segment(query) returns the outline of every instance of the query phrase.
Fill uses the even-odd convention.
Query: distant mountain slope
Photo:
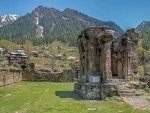
[[[35,33],[35,31],[37,27],[34,23],[34,20],[32,16],[30,15],[32,14],[26,14],[26,15],[19,18],[11,24],[5,25],[5,26],[0,28],[0,38],[5,39],[11,40],[15,38],[20,38],[20,39],[24,37],[31,37],[35,36],[36,31]]]
[[[66,16],[66,18],[69,18],[73,20],[75,19],[79,21],[81,23],[82,21],[82,24],[81,24],[83,28],[86,28],[92,26],[101,26],[105,25],[109,26],[109,29],[111,29],[115,31],[117,36],[118,35],[124,34],[123,33],[124,31],[116,24],[114,22],[110,21],[102,21],[89,16],[80,12],[79,11],[67,8],[67,10],[66,8],[63,12],[64,16]]]
[[[144,21],[139,25],[138,25],[137,29],[142,33],[148,30],[150,30],[150,21]]]
[[[6,15],[0,16],[0,27],[2,27],[13,22],[19,18],[19,15],[14,15],[16,14],[11,15],[13,14],[10,14]]]
[[[116,32],[116,35],[120,35],[124,32],[118,25],[113,22],[109,21],[103,21],[93,18],[78,11],[71,9],[68,8],[63,11],[62,12],[54,8],[49,8],[41,6],[39,6],[33,10],[31,14],[27,14],[27,15],[21,17],[15,21],[13,23],[0,28],[0,38],[8,39],[10,40],[15,37],[16,41],[21,40],[29,39],[33,41],[35,45],[42,43],[50,43],[54,41],[55,40],[59,40],[70,45],[74,45],[76,44],[76,40],[81,31],[86,28],[92,26],[101,26],[105,25],[110,26],[108,27]],[[44,38],[39,38],[39,37],[43,37]]]

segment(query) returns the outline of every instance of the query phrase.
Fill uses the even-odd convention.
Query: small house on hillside
[[[0,48],[0,55],[3,55],[4,54],[6,50],[4,48]]]
[[[63,59],[63,55],[61,54],[56,54],[55,57],[56,60],[62,60]]]
[[[8,58],[9,64],[11,65],[16,63],[22,65],[26,65],[28,62],[28,56],[27,55],[23,53],[11,52],[9,57]]]
[[[23,54],[25,53],[24,50],[20,49],[18,49],[14,52],[18,53]]]
[[[34,57],[39,57],[39,53],[36,51],[31,51],[31,55]]]

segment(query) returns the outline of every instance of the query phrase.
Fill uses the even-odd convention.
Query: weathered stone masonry
[[[46,72],[36,71],[23,71],[22,78],[22,80],[27,81],[32,81],[39,82],[43,81],[50,82],[73,82],[74,80],[74,74],[72,70],[70,69],[66,70],[62,71],[64,72],[58,72],[54,73],[48,72],[44,71]]]
[[[83,97],[86,99],[102,99],[106,96],[109,96],[117,94],[117,91],[114,84],[110,84],[114,74],[117,78],[122,78],[126,80],[132,80],[139,77],[137,77],[138,66],[137,68],[138,58],[138,52],[137,48],[138,36],[138,32],[136,29],[132,29],[128,30],[127,31],[124,35],[119,38],[114,37],[114,32],[113,30],[109,30],[107,26],[103,26],[101,27],[95,27],[87,28],[86,30],[82,31],[78,38],[78,42],[80,58],[80,73],[78,78],[78,83],[75,83],[74,90],[78,93]]]
[[[78,40],[80,56],[80,77],[79,81],[82,82],[90,82],[90,83],[94,81],[95,82],[97,81],[98,83],[103,81],[105,79],[111,79],[111,74],[112,76],[111,69],[111,53],[110,46],[112,42],[113,38],[113,32],[115,31],[110,30],[106,30],[109,28],[107,27],[101,27],[93,28],[95,27],[84,30],[79,36]],[[105,73],[105,77],[104,75]]]
[[[138,41],[138,37],[139,35],[137,30],[135,29],[129,29],[131,30],[127,30],[127,32],[119,38],[114,40],[112,47],[112,73],[113,75],[117,75],[119,78],[123,78],[127,80],[132,80],[137,76],[138,72],[138,46],[137,48]]]
[[[0,87],[2,87],[16,83],[22,81],[22,80],[25,81],[39,82],[43,81],[48,82],[73,82],[74,80],[74,74],[72,70],[71,69],[65,70],[62,72],[53,73],[45,71],[46,72],[36,71],[29,71],[27,70],[23,71],[18,69],[0,69]]]
[[[16,70],[12,69],[0,69],[0,87],[2,87],[12,84],[16,83],[22,80],[22,71],[18,69],[19,70],[14,69]]]

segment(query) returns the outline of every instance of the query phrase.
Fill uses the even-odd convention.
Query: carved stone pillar
[[[120,51],[117,56],[117,67],[116,65],[117,70],[117,74],[119,78],[123,79],[123,65],[122,61],[123,59]]]
[[[121,43],[124,48],[123,55],[123,77],[127,80],[132,80],[135,74],[136,75],[137,75],[138,69],[138,46],[137,48],[138,44],[137,46],[138,41],[138,37],[139,35],[137,30],[135,29],[131,29],[127,30],[125,34],[120,38],[122,38]]]
[[[122,65],[122,61],[120,60],[118,60],[117,65],[117,70],[118,74],[117,72],[119,78],[123,79],[122,72],[122,67],[123,69]]]
[[[110,47],[112,43],[114,35],[114,31],[110,30],[105,30],[104,32],[100,34],[98,40],[100,47],[102,51],[101,53],[100,64],[100,70],[103,74],[105,80],[108,80],[112,78],[111,63],[111,51]]]
[[[84,37],[84,33],[81,33],[78,38],[79,54],[80,56],[80,61],[79,66],[80,64],[79,68],[80,67],[79,71],[80,70],[79,74],[80,72],[78,79],[78,81],[84,83],[85,81],[84,67],[85,63],[85,53],[84,55],[85,51],[84,44],[83,43]]]

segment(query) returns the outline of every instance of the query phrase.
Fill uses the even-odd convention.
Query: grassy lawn
[[[118,97],[107,98],[106,100],[95,101],[89,100],[84,100],[77,95],[77,94],[73,92],[73,87],[74,83],[61,83],[41,82],[21,82],[11,86],[1,89],[0,90],[0,113],[92,113],[142,113],[150,113],[150,111],[146,111],[134,109],[124,102],[120,100],[117,99]]]

